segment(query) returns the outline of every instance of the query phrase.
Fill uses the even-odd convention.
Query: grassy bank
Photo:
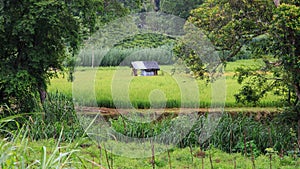
[[[111,149],[104,149],[105,145],[100,146],[87,139],[79,140],[71,144],[59,142],[52,140],[31,141],[27,138],[17,138],[13,142],[9,142],[3,139],[0,139],[0,152],[1,156],[0,161],[0,168],[19,168],[23,169],[28,168],[102,168],[111,169],[116,168],[129,169],[133,169],[137,168],[142,169],[149,169],[155,167],[155,168],[166,169],[172,168],[176,169],[189,168],[211,168],[212,165],[215,168],[230,169],[235,168],[252,169],[254,165],[257,168],[270,168],[270,164],[274,168],[294,169],[299,168],[300,164],[299,158],[295,159],[292,155],[288,156],[282,156],[278,153],[274,153],[271,155],[261,155],[254,158],[248,157],[238,153],[227,154],[217,149],[211,149],[204,151],[200,151],[199,148],[195,147],[181,149],[177,148],[173,148],[160,154],[155,156],[154,161],[152,157],[136,158],[130,158],[113,154],[110,153]],[[122,151],[126,149],[124,147],[134,149],[135,145],[127,143],[122,146]]]

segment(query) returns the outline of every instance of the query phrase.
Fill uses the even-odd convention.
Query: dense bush
[[[162,46],[169,45],[176,42],[176,38],[172,37],[166,35],[153,33],[145,33],[143,34],[139,34],[126,38],[120,42],[114,45],[115,47],[128,48],[126,49],[135,48],[158,48]]]
[[[36,84],[36,80],[30,76],[30,75],[27,71],[23,70],[10,70],[7,68],[1,67],[0,76],[0,106],[3,106],[0,110],[2,109],[3,110],[0,115],[0,118],[10,116],[13,114],[24,113],[28,113],[33,110],[36,105],[36,102],[38,93],[36,89],[34,89]]]

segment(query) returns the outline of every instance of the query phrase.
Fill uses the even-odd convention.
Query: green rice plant
[[[99,67],[97,71],[86,67],[78,67],[75,73],[75,84],[76,90],[72,89],[72,83],[61,77],[58,79],[52,79],[51,84],[48,89],[49,93],[54,93],[58,91],[69,97],[74,97],[73,92],[78,93],[75,98],[80,94],[82,98],[82,105],[89,106],[107,107],[114,108],[118,105],[121,107],[127,107],[132,106],[136,108],[151,108],[151,103],[154,105],[165,105],[166,108],[173,108],[185,106],[188,107],[195,107],[195,105],[206,108],[210,107],[212,100],[212,85],[204,80],[195,79],[195,80],[198,85],[200,100],[196,103],[194,103],[190,100],[181,99],[182,92],[190,92],[188,91],[181,91],[179,86],[185,83],[175,80],[171,73],[172,66],[165,65],[161,65],[161,71],[158,76],[152,77],[132,77],[130,66],[108,67]],[[241,87],[237,82],[237,79],[234,78],[234,69],[243,64],[250,65],[254,65],[257,63],[253,60],[242,60],[244,61],[230,62],[227,64],[225,72],[226,80],[226,92],[225,107],[248,107],[252,105],[246,104],[236,103],[234,95],[238,92]],[[269,93],[255,106],[260,107],[282,107],[281,101],[283,98],[274,94]],[[131,77],[130,83],[126,87],[128,86],[128,93],[130,100],[130,106],[121,95],[113,96],[112,92],[118,93],[119,89],[121,93],[125,91],[122,85],[118,88],[112,88],[113,84],[124,84]],[[77,83],[80,82],[86,82],[92,80],[94,88],[92,88],[84,83]],[[181,74],[182,78],[187,80],[191,75]],[[151,96],[157,95],[159,92],[164,93],[165,99],[162,94],[155,98]],[[116,78],[116,77],[121,71],[123,76]]]

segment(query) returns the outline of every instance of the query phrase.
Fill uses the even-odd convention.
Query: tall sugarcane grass
[[[110,49],[102,48],[104,49],[92,49],[90,48],[86,49],[82,49],[78,56],[77,61],[77,66],[88,67],[106,66],[105,67],[124,65],[122,66],[130,66],[131,61],[136,60],[150,61],[155,60],[159,62],[159,64],[168,65],[173,63],[174,61],[172,54],[172,47],[169,45],[164,45],[166,46],[162,46],[155,48],[127,48],[129,49],[117,47]]]

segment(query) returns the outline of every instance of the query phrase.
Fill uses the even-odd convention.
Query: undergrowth
[[[83,129],[78,121],[72,100],[60,93],[50,94],[44,105],[44,113],[41,108],[37,113],[21,114],[0,118],[0,125],[1,134],[0,139],[0,169],[13,168],[106,168],[112,169],[117,168],[196,168],[212,166],[216,168],[258,168],[268,168],[272,166],[276,168],[299,168],[300,164],[296,130],[297,124],[285,114],[270,115],[258,118],[257,116],[240,113],[234,114],[223,114],[211,136],[206,140],[202,140],[205,126],[209,126],[208,114],[199,114],[194,124],[189,124],[189,119],[183,119],[175,126],[174,120],[182,118],[176,114],[170,114],[166,116],[149,117],[148,121],[145,121],[145,114],[138,113],[132,114],[131,119],[120,116],[116,119],[109,119],[110,128],[119,133],[132,138],[160,138],[156,136],[167,131],[171,134],[161,138],[166,140],[154,140],[160,143],[172,144],[179,140],[176,146],[171,148],[152,157],[144,157],[132,159],[114,154],[106,146],[108,142],[96,142],[88,137],[86,133],[87,129]],[[120,151],[131,149],[138,146],[133,142],[122,142],[118,137],[114,137],[122,148],[116,148]],[[189,132],[183,136],[181,132],[190,127]],[[7,125],[16,127],[13,131]],[[27,122],[21,124],[19,118]],[[174,130],[169,128],[173,125]]]

